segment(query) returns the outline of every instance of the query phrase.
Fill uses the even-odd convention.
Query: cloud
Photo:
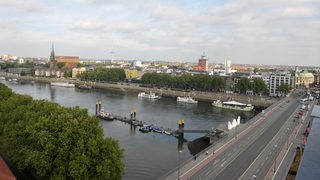
[[[288,7],[286,8],[285,8],[283,12],[283,16],[288,17],[310,17],[314,16],[319,15],[319,9],[316,9],[312,7]]]
[[[70,29],[75,30],[92,31],[102,31],[106,29],[106,23],[102,21],[94,20],[78,20],[76,21],[72,24],[72,25]]]
[[[119,31],[125,33],[132,33],[139,32],[143,31],[145,27],[142,25],[137,23],[131,22],[121,22],[123,23],[119,23],[116,28]]]
[[[47,9],[45,5],[42,1],[38,0],[27,0],[29,1],[21,0],[15,0],[11,1],[5,0],[0,0],[0,7],[6,7],[17,11],[26,12],[44,12],[46,8]]]

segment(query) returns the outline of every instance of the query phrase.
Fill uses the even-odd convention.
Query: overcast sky
[[[18,56],[41,57],[49,57],[52,43],[54,43],[56,55],[80,56],[80,58],[111,59],[111,51],[114,47],[114,59],[138,60],[155,60],[196,62],[204,52],[210,63],[222,63],[227,59],[238,64],[263,64],[320,66],[320,0],[213,0],[209,1],[195,0],[190,1],[178,0],[174,1],[152,0],[0,0],[0,54],[10,54]]]

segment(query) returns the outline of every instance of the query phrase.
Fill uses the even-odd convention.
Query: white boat
[[[69,87],[75,87],[75,84],[73,84],[65,82],[51,82],[51,85],[54,86]]]
[[[216,107],[218,107],[222,108],[235,110],[248,111],[252,111],[254,107],[250,104],[246,104],[234,101],[227,101],[223,102],[219,100],[215,100],[217,101],[213,101],[212,105]]]
[[[195,104],[199,102],[197,101],[191,97],[189,96],[186,97],[177,97],[177,101],[180,102],[191,103]]]
[[[161,97],[159,96],[154,93],[150,91],[149,93],[143,92],[139,93],[138,96],[139,97],[141,97],[153,99],[158,99]]]

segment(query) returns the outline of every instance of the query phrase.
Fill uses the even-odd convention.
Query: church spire
[[[54,49],[54,45],[52,42],[52,50],[50,56],[50,62],[55,62],[56,61]]]
[[[49,63],[50,61],[50,69],[53,69],[55,67],[56,59],[54,49],[54,45],[52,42],[52,50],[50,56]]]

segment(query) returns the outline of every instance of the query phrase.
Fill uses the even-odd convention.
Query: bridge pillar
[[[96,115],[101,112],[101,101],[97,101],[96,104]]]

